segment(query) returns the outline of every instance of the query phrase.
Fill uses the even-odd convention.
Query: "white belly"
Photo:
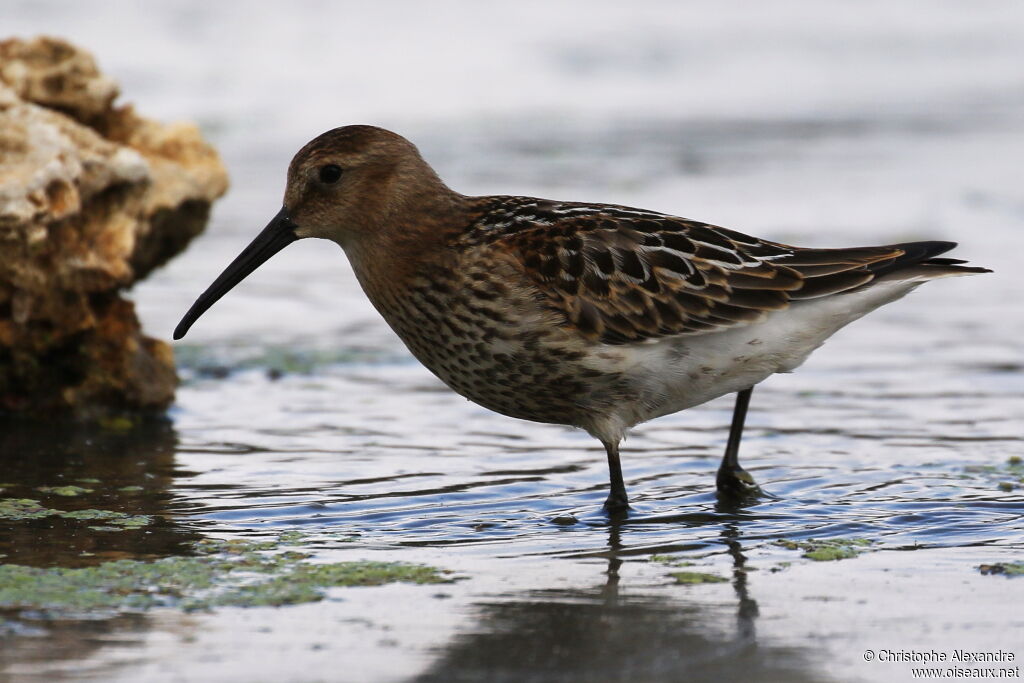
[[[671,337],[629,346],[606,347],[603,353],[592,356],[590,360],[596,368],[610,369],[612,363],[631,379],[640,400],[621,405],[615,414],[606,416],[587,430],[599,437],[620,438],[633,425],[664,415],[670,414],[755,385],[775,373],[792,371],[839,329],[881,305],[902,297],[920,282],[886,282],[858,292],[793,303],[789,309],[772,313],[762,322],[700,335]]]

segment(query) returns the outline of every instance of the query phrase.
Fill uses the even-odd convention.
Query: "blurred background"
[[[174,349],[184,379],[169,427],[116,447],[139,462],[138,480],[160,482],[147,513],[165,516],[167,537],[116,549],[128,556],[176,555],[198,535],[245,539],[301,527],[318,559],[379,557],[435,564],[469,577],[446,588],[385,587],[290,611],[147,616],[102,639],[82,625],[84,648],[63,648],[64,672],[91,672],[99,680],[174,680],[174,670],[195,680],[303,680],[301,671],[345,671],[362,680],[741,680],[894,680],[906,670],[864,664],[865,647],[1019,647],[1020,617],[1002,577],[981,576],[978,565],[1019,559],[1024,547],[1024,471],[1006,465],[1024,453],[1024,279],[1018,262],[1024,246],[1024,4],[1018,0],[704,1],[285,2],[3,0],[2,35],[56,34],[86,48],[145,117],[194,120],[223,156],[232,184],[200,239],[132,292],[147,334],[166,339],[188,306],[280,208],[288,161],[306,141],[330,128],[359,122],[383,126],[410,138],[453,189],[468,194],[520,194],[641,206],[803,246],[852,246],[929,239],[960,241],[955,254],[996,273],[932,283],[843,330],[793,375],[773,377],[755,392],[744,445],[744,464],[777,499],[734,511],[717,505],[712,485],[731,416],[731,397],[641,426],[624,446],[624,471],[638,509],[628,524],[612,525],[599,509],[608,478],[602,449],[583,433],[506,419],[465,402],[417,365],[364,298],[340,249],[311,239],[288,247],[209,311]],[[844,536],[868,538],[873,552],[838,564],[803,561],[776,539]],[[730,580],[716,586],[674,586],[651,557],[670,552]],[[53,640],[24,638],[5,655],[32,675],[53,676]],[[51,484],[56,465],[31,482]],[[92,457],[86,441],[70,450]]]

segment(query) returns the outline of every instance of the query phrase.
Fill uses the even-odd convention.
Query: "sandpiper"
[[[761,490],[738,462],[738,448],[753,386],[775,373],[792,371],[838,329],[876,308],[898,299],[926,280],[991,271],[936,256],[956,246],[954,242],[932,241],[841,249],[798,248],[685,218],[626,206],[557,201],[521,196],[464,196],[448,188],[407,139],[378,127],[358,125],[333,129],[312,140],[295,155],[289,167],[283,208],[197,300],[173,332],[179,340],[202,313],[261,264],[293,241],[314,237],[332,240],[343,248],[368,299],[416,357],[454,391],[491,410],[520,419],[580,427],[602,442],[607,452],[611,490],[604,507],[615,512],[629,507],[617,448],[629,427],[737,391],[730,433],[717,478],[719,493],[734,496],[756,495]]]

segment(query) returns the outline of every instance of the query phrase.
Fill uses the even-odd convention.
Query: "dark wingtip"
[[[922,241],[889,245],[890,247],[902,249],[905,253],[903,256],[898,258],[897,261],[902,263],[919,262],[949,251],[958,246],[958,242],[947,241],[931,240],[929,241]]]
[[[934,257],[949,251],[956,247],[958,243],[949,241],[930,240],[926,241],[892,244],[886,247],[903,250],[903,254],[892,259],[888,259],[868,266],[868,270],[872,272],[877,277],[916,265],[939,264],[957,268],[959,270],[965,267],[944,263],[948,261],[964,262],[958,259],[936,259],[932,261]]]
[[[970,266],[951,265],[940,263],[936,263],[932,261],[925,261],[920,265],[931,266],[947,266],[949,270],[964,273],[990,273],[995,272],[990,268]]]

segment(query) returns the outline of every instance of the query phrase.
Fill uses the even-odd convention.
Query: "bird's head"
[[[360,125],[333,129],[312,140],[297,153],[289,166],[284,208],[298,238],[314,237],[329,239],[348,249],[366,240],[377,241],[386,235],[381,235],[394,225],[393,220],[425,196],[435,195],[445,186],[422,158],[414,145],[399,135],[377,127]]]
[[[414,239],[416,231],[404,217],[423,213],[457,195],[449,190],[422,158],[414,145],[399,135],[373,126],[355,125],[333,129],[308,142],[294,157],[289,167],[283,207],[272,220],[196,301],[175,329],[173,339],[180,339],[206,310],[269,258],[296,240],[310,237],[328,239],[341,245],[354,261],[377,258]]]

